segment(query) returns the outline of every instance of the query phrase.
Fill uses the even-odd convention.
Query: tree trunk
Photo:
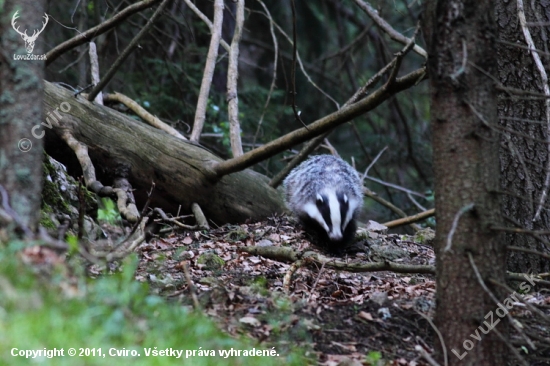
[[[484,73],[495,74],[496,64],[495,26],[492,2],[488,0],[469,1],[465,0],[432,1],[426,5],[424,31],[429,52],[428,68],[431,92],[431,121],[434,161],[437,232],[435,243],[437,274],[437,287],[435,324],[442,334],[447,350],[450,365],[506,365],[507,346],[492,331],[484,335],[478,327],[487,330],[485,315],[496,309],[496,305],[479,283],[470,260],[470,255],[484,282],[491,278],[503,282],[505,273],[505,251],[498,236],[489,227],[499,222],[499,200],[495,192],[498,188],[498,134],[490,125],[496,125],[496,94],[492,80]],[[443,351],[439,348],[437,357],[443,365]],[[499,331],[506,336],[506,330],[500,321]],[[482,335],[479,341],[471,337],[476,332]],[[488,286],[494,292],[500,293]]]
[[[499,122],[506,130],[502,133],[500,150],[501,180],[502,190],[507,193],[503,196],[503,215],[512,219],[509,226],[518,226],[531,230],[550,230],[550,215],[547,208],[542,210],[540,218],[534,220],[539,201],[544,189],[549,157],[548,150],[548,121],[546,121],[546,109],[544,100],[519,96],[514,98],[507,92],[501,92],[498,104]],[[527,49],[526,40],[518,19],[517,1],[501,1],[496,1],[496,13],[500,43],[498,49],[498,78],[504,86],[534,92],[543,93],[540,73],[536,66],[531,53]],[[550,14],[550,1],[524,1],[524,7],[527,22],[540,24],[527,27],[537,49],[548,53],[548,37],[550,33],[550,27],[544,26],[544,22],[548,22],[548,15],[541,18],[541,14]],[[508,269],[513,272],[528,272],[533,271],[538,273],[550,271],[550,262],[537,255],[514,251],[510,251],[508,258]],[[542,243],[530,235],[506,234],[506,244],[541,251],[547,251]],[[548,57],[543,54],[540,59],[550,75]],[[518,131],[521,135],[509,131]]]
[[[106,107],[90,103],[79,95],[76,99],[70,91],[45,81],[45,94],[44,105],[47,114],[51,117],[58,113],[62,118],[49,118],[48,122],[52,122],[52,130],[45,128],[49,132],[46,150],[55,158],[71,166],[68,157],[75,154],[65,152],[63,157],[51,150],[65,145],[54,137],[67,130],[78,140],[88,146],[88,153],[99,176],[100,170],[112,171],[122,163],[130,168],[130,182],[136,190],[134,193],[139,207],[145,202],[146,192],[150,190],[152,181],[156,183],[150,206],[161,207],[170,212],[176,213],[181,205],[181,213],[190,212],[191,203],[196,202],[201,206],[207,218],[217,224],[243,222],[248,219],[259,220],[276,213],[284,212],[282,196],[278,191],[268,186],[268,178],[251,170],[246,170],[225,176],[218,181],[212,180],[212,165],[222,160],[200,146],[186,141],[180,140],[154,128],[134,120],[125,115]],[[106,186],[111,182],[103,181]]]
[[[22,36],[15,31],[11,24],[13,15],[19,10],[15,23],[20,32],[31,36],[34,30],[40,30],[44,21],[44,1],[18,0],[6,0],[3,6],[0,28],[0,185],[6,190],[9,204],[20,219],[20,224],[34,231],[37,227],[40,217],[42,181],[43,140],[33,137],[33,126],[38,125],[43,119],[42,109],[44,61],[15,59],[19,56],[38,56],[43,54],[43,34],[39,35],[31,52],[27,52]],[[2,209],[6,209],[8,202],[2,202]]]

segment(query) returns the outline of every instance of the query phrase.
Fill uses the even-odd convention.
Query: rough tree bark
[[[122,163],[131,169],[129,180],[134,186],[136,199],[142,202],[153,181],[157,184],[151,203],[151,207],[161,207],[173,213],[177,212],[180,204],[183,212],[190,212],[191,203],[195,202],[199,204],[207,217],[215,223],[242,222],[250,218],[258,220],[284,210],[282,197],[278,191],[268,186],[268,178],[249,169],[228,175],[216,181],[206,178],[214,175],[211,171],[213,164],[222,160],[198,145],[175,138],[104,106],[92,104],[81,97],[76,98],[67,90],[45,81],[44,105],[47,116],[52,117],[58,113],[62,118],[48,118],[47,122],[51,122],[52,129],[45,128],[51,138],[58,147],[65,144],[54,138],[65,130],[71,132],[76,139],[88,146],[88,152],[97,170],[113,170]],[[103,181],[105,185],[111,184]]]
[[[550,230],[550,215],[548,209],[543,209],[539,219],[533,220],[544,188],[549,157],[547,140],[550,136],[546,119],[546,109],[544,100],[501,92],[498,103],[499,122],[506,130],[502,132],[500,154],[502,190],[508,193],[503,195],[503,214],[514,221],[507,223],[511,226],[519,226],[531,230]],[[539,93],[543,93],[540,73],[536,66],[531,53],[526,49],[527,44],[519,22],[517,1],[501,1],[495,2],[499,37],[498,54],[498,79],[506,87]],[[550,1],[524,1],[524,9],[527,22],[539,24],[527,26],[537,50],[549,52],[548,41],[550,30],[548,23],[548,17],[550,13]],[[550,262],[537,255],[514,251],[510,251],[508,258],[508,269],[513,272],[526,272],[533,271],[539,273],[550,271]],[[542,252],[546,251],[543,244],[530,235],[506,234],[506,244],[532,249]],[[543,54],[541,59],[548,73],[550,73],[548,57]],[[509,131],[516,131],[521,134],[515,133]]]
[[[443,336],[450,365],[506,365],[507,348],[494,331],[482,335],[478,342],[470,337],[480,326],[487,331],[484,316],[497,306],[479,283],[470,260],[471,257],[483,280],[491,278],[503,282],[505,273],[505,251],[498,234],[491,231],[490,226],[499,222],[498,177],[498,134],[491,126],[496,124],[496,93],[494,83],[485,73],[494,75],[496,71],[495,25],[492,2],[488,0],[431,0],[426,5],[424,32],[429,52],[428,69],[431,93],[431,121],[434,163],[437,228],[435,241],[437,285],[435,324]],[[443,349],[439,343],[438,358],[443,365]],[[506,331],[500,322],[499,331],[506,336]],[[499,294],[493,287],[487,287]]]
[[[34,30],[40,30],[44,21],[44,1],[18,0],[6,0],[0,14],[0,172],[0,183],[7,192],[11,207],[18,215],[22,224],[32,230],[37,228],[40,216],[42,176],[43,143],[41,139],[33,139],[32,128],[43,120],[43,112],[42,108],[44,61],[14,59],[16,55],[28,55],[23,38],[12,28],[11,21],[15,12],[19,10],[16,26],[23,34],[27,29],[27,35],[31,36]],[[32,53],[37,56],[43,54],[43,37],[38,36]],[[1,202],[5,209],[6,202]]]

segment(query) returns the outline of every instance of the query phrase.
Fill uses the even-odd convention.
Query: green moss
[[[46,157],[43,163],[43,178],[42,203],[42,208],[47,205],[53,211],[53,207],[57,208],[62,211],[67,212],[69,209],[68,205],[60,194],[59,189],[55,183],[48,179],[48,176],[52,177],[55,173],[55,168],[49,163],[49,159]]]
[[[41,212],[40,225],[41,226],[47,229],[56,229],[57,225],[55,224],[51,218],[50,213],[52,213],[51,207],[46,205],[46,206],[42,208]]]
[[[225,265],[225,261],[214,253],[212,252],[207,252],[200,255],[197,260],[197,263],[205,265],[205,269],[208,270],[219,270]]]
[[[226,240],[231,241],[242,241],[246,239],[249,235],[247,231],[240,227],[236,227],[235,229],[229,232],[228,233],[225,237]]]

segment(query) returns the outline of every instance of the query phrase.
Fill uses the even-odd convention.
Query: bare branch
[[[474,208],[476,206],[472,203],[470,203],[460,209],[456,214],[453,221],[452,226],[448,234],[447,239],[447,243],[443,251],[446,252],[450,250],[452,246],[452,239],[456,230],[457,229],[460,218],[466,213]]]
[[[365,178],[372,181],[385,186],[410,194],[424,198],[426,197],[422,194],[408,189],[398,185],[384,181],[380,179],[368,176],[365,176]]]
[[[89,53],[91,69],[91,81],[93,85],[99,84],[100,80],[99,64],[95,42],[89,42]],[[101,91],[94,97],[94,102],[98,104],[103,105],[103,95]]]
[[[230,140],[233,157],[241,156],[243,152],[241,137],[241,131],[239,119],[239,112],[237,86],[238,74],[239,44],[242,36],[242,32],[244,21],[244,0],[237,0],[236,19],[236,23],[230,50],[228,64],[227,89],[228,115],[230,126]]]
[[[303,126],[307,128],[300,116],[300,112],[297,110],[295,101],[296,97],[296,71],[297,49],[297,31],[295,2],[294,0],[290,0],[291,2],[292,17],[293,33],[293,37],[292,44],[293,48],[291,72],[291,84],[292,88],[291,93],[291,99],[292,109],[296,120],[300,121]]]
[[[46,54],[46,67],[61,55],[67,51],[84,43],[88,42],[94,38],[106,32],[121,23],[130,16],[140,11],[151,7],[161,0],[143,0],[143,1],[133,4],[127,7],[108,20],[66,41],[55,47]]]
[[[313,87],[317,89],[318,90],[335,104],[339,110],[340,106],[338,102],[326,92],[323,90],[314,82],[306,71],[298,52],[297,54],[296,52],[296,59],[299,65],[302,72],[307,79],[309,83],[313,85]],[[278,24],[274,23],[278,31],[288,40],[291,45],[293,45],[293,42],[290,38]]]
[[[214,28],[214,24],[190,1],[192,0],[184,0],[187,6],[209,27],[211,33],[213,33]],[[227,42],[222,39],[220,41],[221,46],[228,52],[230,51],[230,46]]]
[[[295,145],[308,140],[315,136],[331,130],[336,127],[368,111],[373,109],[400,91],[405,90],[415,85],[426,77],[425,68],[421,68],[401,78],[397,78],[394,84],[389,89],[382,87],[375,91],[366,98],[358,102],[347,107],[343,108],[308,125],[308,129],[302,128],[276,139],[252,151],[248,152],[237,158],[232,159],[215,164],[213,168],[216,176],[211,178],[217,179],[223,176],[234,172],[243,170],[265,159],[283,151]]]
[[[136,102],[127,96],[120,93],[116,92],[111,94],[104,94],[104,101],[111,101],[118,102],[123,104],[131,110],[138,116],[146,122],[152,126],[164,131],[169,134],[175,137],[184,140],[188,139],[177,131],[177,130],[163,122],[157,117],[150,113]]]
[[[170,0],[163,0],[163,1],[145,25],[132,40],[116,60],[108,71],[101,80],[92,90],[89,94],[88,100],[92,101],[103,88],[107,85],[123,63],[130,54],[138,44],[139,40],[150,30],[154,23],[154,22],[162,12]]]
[[[398,273],[410,273],[435,274],[435,267],[427,265],[405,265],[387,261],[381,262],[349,262],[328,257],[315,251],[308,251],[300,253],[292,248],[288,247],[264,246],[266,247],[256,246],[241,247],[237,250],[255,255],[260,255],[267,258],[280,261],[295,262],[301,259],[305,263],[312,265],[322,265],[324,267],[356,273],[382,271],[392,271]]]
[[[223,0],[215,0],[214,7],[214,18],[212,30],[212,35],[200,89],[195,116],[193,128],[190,138],[191,141],[198,142],[204,125],[209,92],[211,85],[221,37],[224,4]]]
[[[408,44],[411,40],[395,30],[392,26],[379,16],[377,11],[368,3],[361,0],[355,0],[355,2],[362,10],[366,12],[377,25],[379,27],[390,36],[390,38],[394,40],[403,44]],[[418,54],[427,59],[428,57],[427,53],[424,49],[417,45],[414,45],[413,50]]]
[[[390,202],[381,197],[376,193],[365,187],[363,187],[363,192],[365,196],[370,198],[376,202],[388,208],[392,211],[398,215],[402,217],[407,217],[407,214],[402,210]],[[412,223],[409,225],[416,231],[422,230],[419,226]]]
[[[273,25],[274,23],[273,19],[267,7],[261,0],[257,0],[263,8],[265,12],[265,14],[269,21],[270,27],[270,33],[273,41],[274,53],[273,67],[272,80],[266,101],[263,108],[261,116],[260,116],[256,132],[252,144],[254,148],[263,120],[265,114],[268,106],[275,86],[276,81],[278,58],[278,44]]]
[[[417,311],[417,313],[425,319],[431,326],[434,330],[438,336],[439,340],[441,344],[441,349],[443,350],[444,360],[444,366],[448,366],[448,362],[447,349],[445,345],[444,339],[440,331],[435,325],[430,317],[426,315],[421,312]],[[421,346],[417,345],[415,349],[420,352],[423,356],[430,364],[430,365],[434,366],[439,365],[431,357],[429,354],[427,354]],[[417,348],[420,347],[420,349]]]
[[[543,65],[539,54],[536,49],[528,27],[527,28],[525,14],[523,6],[523,0],[517,0],[517,4],[518,16],[523,33],[527,44],[530,49],[533,59],[541,77],[544,93],[547,98],[550,98],[550,87],[548,84],[548,79],[546,71]],[[541,210],[548,194],[548,191],[550,187],[550,142],[547,143],[548,152],[546,172],[546,177],[542,193],[540,199],[533,221],[537,221],[540,217]],[[550,99],[546,99],[546,111],[547,133],[547,139],[550,139]]]
[[[382,155],[388,147],[389,146],[385,146],[377,155],[371,162],[369,165],[366,169],[362,177],[362,178],[361,182],[363,183],[366,176],[367,176],[368,172],[374,165]]]
[[[489,296],[491,298],[495,305],[500,304],[496,296],[490,290],[485,283],[474,261],[472,254],[469,251],[467,254],[471,266],[474,272],[478,282],[483,289]],[[523,338],[532,349],[536,349],[536,348],[532,341],[528,338],[520,327],[517,323],[518,323],[509,312],[506,312],[506,317],[508,318],[509,322],[514,328]],[[492,328],[493,332],[497,328]]]
[[[405,225],[426,219],[435,215],[435,209],[431,209],[417,214],[388,222],[381,224],[389,228]]]

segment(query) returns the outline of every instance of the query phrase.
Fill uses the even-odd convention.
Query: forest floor
[[[310,244],[293,220],[284,216],[271,218],[263,222],[239,225],[228,225],[205,232],[191,232],[153,239],[137,248],[141,258],[136,275],[137,280],[151,283],[153,291],[172,301],[197,308],[215,319],[219,326],[232,335],[245,334],[256,339],[264,347],[274,347],[280,353],[290,346],[302,346],[309,350],[310,357],[322,365],[336,365],[345,360],[351,365],[371,364],[412,365],[426,365],[414,347],[420,345],[431,354],[434,346],[434,333],[426,317],[432,318],[434,306],[435,282],[433,274],[397,274],[389,271],[353,273],[345,270],[335,270],[306,261],[300,266],[243,252],[242,247],[286,246],[300,253],[313,250],[325,254]],[[358,252],[335,259],[350,262],[368,262],[388,260],[398,264],[434,265],[434,253],[430,246],[414,242],[411,236],[393,234],[387,235],[371,233]]]

